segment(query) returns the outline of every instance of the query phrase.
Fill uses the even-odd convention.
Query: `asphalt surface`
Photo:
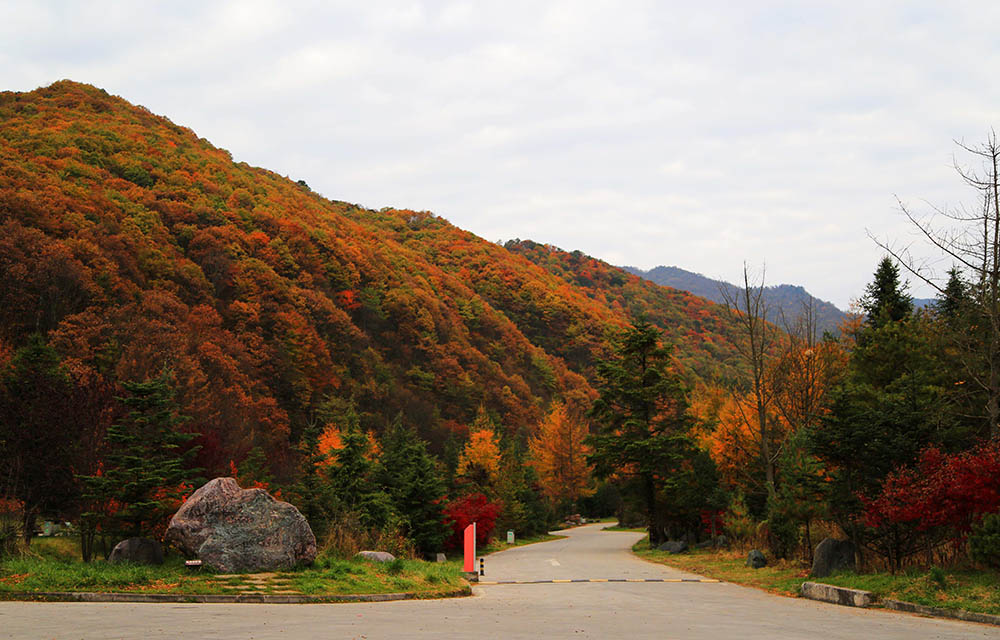
[[[502,584],[477,586],[473,597],[445,600],[355,604],[285,605],[21,603],[0,601],[0,638],[154,638],[547,638],[770,639],[951,639],[1000,638],[1000,627],[921,617],[879,610],[865,610],[776,596],[726,583],[680,582],[559,582],[531,584]],[[484,581],[585,580],[685,580],[696,576],[636,559],[627,550],[640,534],[600,531],[602,524],[569,530],[567,539],[513,549],[487,557]]]

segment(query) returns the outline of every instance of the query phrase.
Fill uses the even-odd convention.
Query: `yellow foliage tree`
[[[586,460],[586,455],[591,451],[584,441],[588,434],[587,424],[572,417],[565,404],[557,403],[539,426],[537,435],[530,440],[529,445],[534,467],[538,474],[540,484],[544,492],[553,502],[574,501],[592,493],[591,482],[591,469]]]
[[[458,474],[467,481],[476,485],[491,496],[499,473],[501,456],[498,436],[491,428],[480,428],[470,432],[468,440],[459,458],[458,467]]]

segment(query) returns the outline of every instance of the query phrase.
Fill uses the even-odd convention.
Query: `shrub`
[[[969,538],[969,552],[972,559],[976,562],[995,568],[1000,568],[1000,513],[993,513],[984,516],[980,522],[973,526],[972,533]]]
[[[867,546],[887,559],[892,571],[899,569],[905,557],[949,539],[959,542],[967,537],[983,513],[994,513],[1000,510],[1000,442],[992,441],[966,451],[955,454],[946,454],[933,447],[923,451],[915,467],[898,469],[885,478],[878,494],[872,498],[861,496],[864,507],[861,522],[866,528]]]
[[[473,493],[462,497],[449,503],[445,509],[445,522],[452,528],[452,534],[446,544],[447,549],[461,549],[463,544],[463,533],[465,528],[474,522],[477,524],[476,531],[476,546],[485,546],[489,541],[502,508],[501,504],[488,501],[485,495],[478,493]]]
[[[723,516],[723,524],[726,532],[733,540],[742,543],[746,542],[757,532],[757,526],[747,507],[743,493],[737,492],[733,498],[728,510]]]
[[[405,562],[401,558],[397,558],[389,562],[385,565],[387,573],[390,575],[399,575],[405,568]]]
[[[864,508],[860,521],[865,527],[866,546],[887,559],[891,571],[899,570],[905,557],[949,539],[959,543],[965,539],[979,520],[980,514],[1000,512],[1000,442],[992,441],[961,453],[945,454],[933,446],[923,450],[915,466],[900,468],[886,476],[878,493],[873,497],[860,496]]]
[[[1000,512],[1000,442],[994,441],[965,452],[947,455],[932,447],[923,452],[915,468],[902,468],[888,475],[882,485],[881,491],[875,498],[863,500],[865,525],[876,527],[889,523],[910,523],[922,532],[937,527],[948,527],[960,536],[969,533],[979,514]]]
[[[21,542],[23,537],[22,524],[22,516],[19,502],[12,500],[0,499],[0,560],[12,556],[20,550]]]
[[[391,553],[398,558],[413,558],[415,554],[414,544],[402,532],[402,524],[394,518],[380,528],[367,528],[362,525],[360,517],[354,512],[343,512],[331,519],[326,537],[322,547],[322,553],[327,556],[349,558],[363,550],[376,550]]]
[[[939,567],[935,566],[930,568],[928,575],[930,581],[934,583],[937,588],[943,590],[947,588],[947,578],[944,570]]]
[[[783,559],[791,556],[798,544],[799,536],[799,528],[796,522],[786,511],[771,503],[768,510],[768,519],[766,523],[767,534],[766,539],[769,550],[773,557]]]

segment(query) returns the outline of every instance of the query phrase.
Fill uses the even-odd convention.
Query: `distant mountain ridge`
[[[821,335],[825,330],[836,335],[842,322],[847,318],[847,314],[831,303],[815,298],[799,285],[782,284],[765,288],[765,300],[769,309],[768,320],[781,326],[783,315],[787,322],[792,322],[800,315],[804,306],[812,302],[816,318],[817,330]],[[673,266],[658,266],[648,271],[625,265],[622,269],[640,277],[660,285],[682,290],[721,304],[725,304],[725,294],[734,297],[743,291],[742,287]]]

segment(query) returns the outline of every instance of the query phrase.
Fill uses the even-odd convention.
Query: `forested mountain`
[[[171,369],[187,429],[200,434],[199,464],[212,474],[260,446],[278,475],[291,469],[295,444],[308,424],[332,420],[353,403],[363,428],[381,431],[398,412],[437,448],[452,433],[462,436],[481,406],[511,431],[532,430],[555,397],[584,406],[595,395],[590,382],[596,360],[605,353],[607,331],[626,326],[635,312],[645,312],[678,342],[678,357],[704,378],[721,375],[732,353],[727,322],[714,305],[684,293],[655,288],[599,261],[526,243],[505,248],[483,240],[425,212],[369,209],[321,198],[302,183],[238,162],[188,129],[88,85],[65,81],[28,93],[0,92],[0,365],[37,333],[58,353],[77,386],[93,388],[149,378]]]
[[[733,347],[734,327],[723,308],[707,299],[676,288],[663,287],[578,251],[567,252],[553,246],[518,239],[506,242],[505,247],[511,252],[522,255],[566,282],[600,304],[634,318],[643,317],[664,331],[665,335],[676,345],[675,356],[682,364],[682,369],[689,375],[705,380],[732,379],[739,359]]]
[[[765,287],[765,299],[769,309],[768,319],[782,327],[782,316],[790,324],[801,314],[804,305],[813,304],[818,332],[827,331],[836,334],[847,315],[831,303],[815,298],[801,286],[785,284]],[[673,266],[658,266],[648,271],[626,265],[622,269],[659,285],[689,292],[721,304],[725,302],[723,290],[731,296],[737,296],[743,288],[732,284],[714,279]]]

